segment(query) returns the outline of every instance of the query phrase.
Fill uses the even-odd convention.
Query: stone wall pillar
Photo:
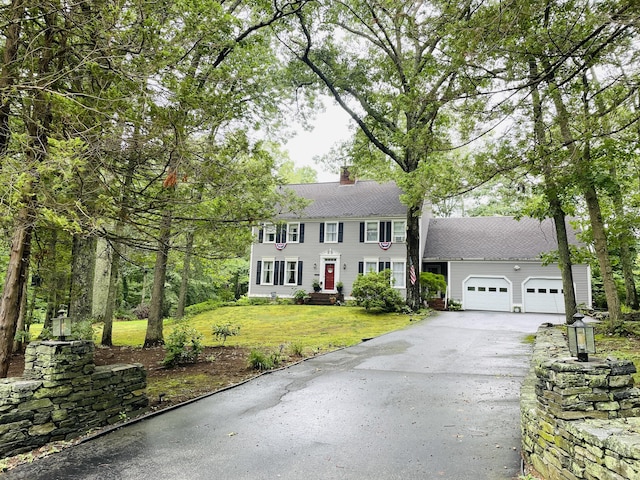
[[[592,418],[605,419],[640,416],[640,390],[634,387],[633,375],[637,370],[630,360],[604,360],[593,358],[588,362],[579,362],[571,358],[564,358],[549,361],[537,366],[536,371],[537,379],[536,392],[541,408],[554,417],[563,420],[571,420]]]
[[[45,341],[29,343],[25,356],[25,369],[23,377],[0,379],[0,457],[22,453],[53,441],[70,440],[92,429],[116,423],[128,417],[144,412],[149,403],[146,394],[146,373],[142,364],[95,366],[94,359],[95,345],[89,341]]]

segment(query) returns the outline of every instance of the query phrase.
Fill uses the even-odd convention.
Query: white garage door
[[[511,285],[505,278],[470,277],[463,282],[463,294],[464,292],[463,305],[464,308],[470,310],[507,311],[511,311]]]
[[[523,283],[524,291],[524,311],[531,313],[565,313],[562,279],[531,278]]]

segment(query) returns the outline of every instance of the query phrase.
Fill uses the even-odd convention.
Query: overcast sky
[[[314,158],[326,154],[336,142],[350,138],[349,117],[340,107],[327,101],[325,111],[319,114],[313,122],[314,128],[311,132],[298,129],[299,133],[288,141],[285,147],[297,167],[310,166],[318,172],[318,182],[333,182],[339,180],[338,174],[330,172],[324,166],[314,162]]]

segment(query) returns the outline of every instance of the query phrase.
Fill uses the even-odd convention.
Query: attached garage
[[[525,312],[534,313],[553,313],[560,314],[565,313],[564,296],[562,280],[558,278],[537,278],[533,277],[526,280],[523,284],[523,308]]]
[[[511,303],[512,287],[510,282],[505,277],[491,277],[471,276],[466,279],[463,284],[463,308],[469,310],[507,311],[511,311]]]

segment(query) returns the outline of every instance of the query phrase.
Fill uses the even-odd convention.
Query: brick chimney
[[[356,179],[355,176],[352,176],[349,169],[351,167],[347,166],[343,166],[342,168],[341,166],[340,179],[340,185],[352,185],[356,183]]]

